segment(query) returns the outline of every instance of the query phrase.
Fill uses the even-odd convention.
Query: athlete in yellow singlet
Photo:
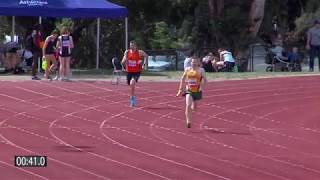
[[[181,79],[179,89],[177,95],[178,96],[180,96],[183,92],[184,83],[186,82],[186,88],[184,92],[184,94],[186,97],[186,111],[185,109],[186,121],[187,127],[190,128],[191,126],[191,110],[195,111],[196,109],[197,101],[201,99],[202,97],[202,90],[204,85],[207,81],[207,78],[206,78],[204,69],[200,67],[200,63],[198,58],[193,58],[191,62],[191,67],[185,69],[185,71]]]

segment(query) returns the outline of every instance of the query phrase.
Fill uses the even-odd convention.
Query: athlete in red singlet
[[[131,86],[130,101],[130,107],[134,107],[136,103],[135,90],[135,83],[137,83],[139,79],[142,69],[147,65],[148,55],[143,51],[138,49],[137,45],[135,41],[131,41],[130,44],[130,49],[125,51],[122,61],[122,64],[126,67],[127,73],[127,84]],[[144,61],[142,61],[142,56],[144,59]]]

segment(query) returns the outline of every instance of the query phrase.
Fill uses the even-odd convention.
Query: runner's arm
[[[208,81],[206,76],[205,71],[202,67],[201,70],[202,81],[203,79],[202,83],[201,88],[204,89]]]
[[[183,90],[184,85],[186,77],[186,72],[185,70],[181,78],[178,91],[176,95],[177,97],[180,96]]]
[[[60,37],[59,36],[56,44],[56,48],[59,52],[61,48],[61,36]]]
[[[43,46],[42,51],[42,55],[45,56],[46,52],[45,54],[47,46],[49,39],[49,37],[47,37]]]

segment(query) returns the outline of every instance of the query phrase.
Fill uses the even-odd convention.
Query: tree
[[[225,1],[223,0],[208,0],[208,4],[210,11],[210,18],[217,18],[222,17],[224,11]]]
[[[296,19],[295,22],[296,26],[296,30],[294,32],[294,37],[293,41],[299,41],[303,44],[304,45],[305,44],[306,32],[308,28],[310,28],[316,19],[320,19],[320,2],[316,0],[308,0],[306,3],[305,11],[303,12],[302,12],[301,16]],[[302,42],[300,41],[304,41],[305,42]]]
[[[6,35],[10,34],[10,25],[7,18],[2,16],[1,18],[0,16],[0,25],[1,23],[0,30],[0,40],[4,40],[5,36]]]
[[[251,8],[249,18],[249,32],[250,32],[249,36],[253,38],[255,38],[257,35],[260,29],[260,27],[263,21],[265,9],[265,0],[253,0],[252,5],[251,3]]]
[[[172,49],[177,48],[177,46],[175,34],[172,29],[169,28],[166,22],[160,21],[162,22],[159,22],[155,23],[155,27],[154,38],[151,39],[151,45],[153,49]]]
[[[248,47],[248,44],[259,39],[260,34],[268,34],[271,30],[271,18],[276,15],[279,16],[279,22],[282,32],[286,32],[288,29],[294,30],[293,22],[296,22],[296,30],[298,34],[303,34],[308,26],[309,28],[313,19],[319,16],[319,0],[243,0],[239,1],[231,0],[203,0],[199,1],[191,0],[163,0],[159,1],[141,0],[113,0],[113,2],[127,7],[129,15],[129,40],[137,40],[140,49],[194,48],[200,51],[206,49],[214,50],[223,46],[235,50],[242,50]],[[72,19],[73,25],[72,35],[76,44],[74,52],[78,67],[83,67],[90,68],[95,66],[96,23],[95,19]],[[100,55],[101,63],[101,67],[111,67],[110,59],[115,55],[119,57],[124,51],[124,19],[112,20],[101,19],[101,40],[100,45],[101,51]],[[31,26],[38,22],[38,18],[17,17],[16,19],[17,25],[16,31],[21,35]],[[43,21],[46,34],[48,34],[55,28],[56,22],[60,22],[60,19],[50,18],[45,18]],[[0,18],[1,25],[0,34],[1,35],[10,33],[10,17],[4,18]],[[265,9],[268,9],[268,13],[265,13]]]

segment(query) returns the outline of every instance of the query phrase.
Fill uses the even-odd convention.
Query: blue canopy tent
[[[28,16],[51,17],[59,17],[82,18],[97,18],[97,57],[96,68],[100,67],[99,66],[99,45],[100,23],[100,18],[107,18],[111,19],[118,18],[125,18],[125,24],[126,48],[127,50],[128,38],[128,29],[127,10],[126,8],[104,0],[0,0],[0,15],[9,16]],[[15,34],[14,25],[14,17],[13,20],[13,34]],[[41,22],[41,18],[39,18],[40,24]]]

